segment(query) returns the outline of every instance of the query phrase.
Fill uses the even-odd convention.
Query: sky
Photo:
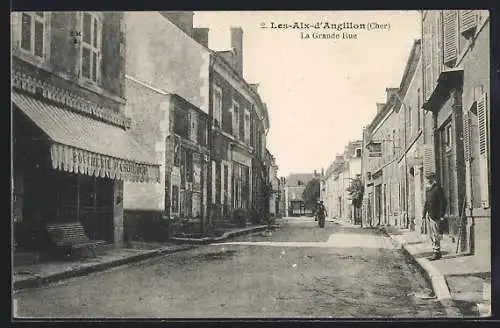
[[[230,50],[230,27],[241,27],[243,31],[243,76],[248,83],[259,83],[259,92],[269,111],[270,129],[267,138],[267,147],[276,158],[280,176],[287,176],[291,173],[311,173],[315,170],[327,169],[337,154],[341,154],[349,141],[360,140],[363,126],[368,125],[376,114],[376,102],[386,102],[386,87],[398,87],[414,41],[420,38],[420,17],[418,11],[257,11],[215,12],[195,12],[194,27],[209,27],[209,48],[216,50]],[[323,28],[325,22],[338,24],[347,23],[387,27],[375,29],[315,29],[271,28],[271,24],[292,24],[296,22],[314,24],[319,22]],[[339,39],[313,38],[319,34],[337,34]],[[343,39],[343,33],[356,36]],[[265,24],[267,28],[260,28],[261,24]]]

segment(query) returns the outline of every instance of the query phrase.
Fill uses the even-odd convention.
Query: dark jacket
[[[317,216],[326,215],[326,210],[325,206],[321,204],[317,204],[316,208],[315,209],[315,213]]]
[[[446,202],[444,192],[442,188],[439,184],[435,183],[431,188],[427,189],[426,194],[426,200],[424,205],[423,214],[423,218],[427,214],[429,214],[430,218],[436,221],[440,219],[444,216],[445,212]]]

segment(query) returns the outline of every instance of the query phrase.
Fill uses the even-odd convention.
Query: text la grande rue
[[[316,33],[301,32],[301,39],[353,39],[357,39],[357,34],[355,33],[344,32],[340,33],[320,33],[314,32]]]

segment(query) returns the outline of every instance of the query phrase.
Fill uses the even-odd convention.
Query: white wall
[[[210,52],[157,12],[125,12],[127,54],[126,55],[126,70],[127,74],[168,92],[178,94],[199,108],[208,113],[209,77],[209,68]]]

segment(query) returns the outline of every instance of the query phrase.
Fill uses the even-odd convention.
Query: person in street
[[[317,202],[315,210],[315,221],[317,221],[320,214],[322,214],[326,217],[327,216],[327,212],[325,207],[323,201],[318,201],[320,202]]]
[[[444,223],[445,205],[445,197],[444,192],[441,186],[437,181],[437,177],[435,173],[431,173],[426,176],[426,199],[424,204],[422,220],[427,220],[428,231],[432,243],[433,251],[433,255],[429,260],[436,260],[440,259],[442,255],[441,253],[440,242],[442,238],[442,228]]]

